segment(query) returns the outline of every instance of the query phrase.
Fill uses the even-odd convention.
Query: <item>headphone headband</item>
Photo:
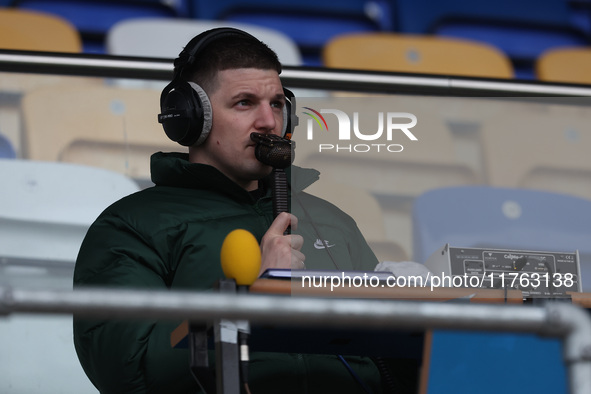
[[[261,42],[257,38],[248,33],[238,29],[227,27],[219,27],[201,33],[189,41],[189,42],[181,52],[178,57],[174,62],[174,78],[181,77],[184,70],[187,66],[193,66],[198,58],[198,54],[212,42],[225,37],[234,36],[240,36],[252,39]]]

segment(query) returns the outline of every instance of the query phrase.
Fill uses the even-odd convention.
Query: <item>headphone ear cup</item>
[[[283,124],[282,137],[290,139],[293,133],[294,128],[299,124],[299,120],[296,114],[296,100],[294,94],[289,89],[283,88],[285,99],[285,105],[283,111]]]
[[[195,111],[195,117],[200,116],[199,122],[201,126],[199,134],[191,145],[201,145],[206,139],[209,135],[212,127],[213,118],[212,107],[211,102],[207,94],[201,86],[196,83],[192,82],[187,82],[192,87],[194,98],[196,94],[196,99],[200,104],[200,111]]]
[[[162,113],[158,115],[158,120],[162,125],[167,136],[172,140],[184,146],[189,146],[202,143],[207,137],[211,129],[212,119],[212,113],[210,100],[204,90],[198,85],[192,82],[177,81],[170,84],[164,89],[161,98],[161,109]]]

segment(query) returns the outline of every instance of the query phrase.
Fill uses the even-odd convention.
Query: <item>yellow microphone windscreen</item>
[[[251,285],[257,278],[260,270],[261,262],[261,254],[259,244],[253,234],[246,230],[242,229],[236,229],[229,233],[226,237],[222,245],[221,252],[221,266],[226,278],[235,279],[237,285]]]

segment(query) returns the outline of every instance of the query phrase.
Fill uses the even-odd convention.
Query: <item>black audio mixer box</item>
[[[505,288],[521,290],[525,297],[549,297],[562,296],[569,292],[581,292],[580,267],[578,251],[572,252],[555,252],[503,249],[453,247],[447,244],[432,255],[424,264],[432,273],[431,284],[434,280],[443,287]]]

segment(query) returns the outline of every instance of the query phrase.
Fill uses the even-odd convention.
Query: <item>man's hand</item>
[[[273,268],[292,269],[305,269],[305,255],[300,251],[303,244],[303,237],[294,234],[284,235],[284,233],[290,225],[293,231],[297,229],[297,218],[293,215],[286,212],[282,212],[276,218],[261,240],[261,251],[262,257],[260,275],[267,269]]]

